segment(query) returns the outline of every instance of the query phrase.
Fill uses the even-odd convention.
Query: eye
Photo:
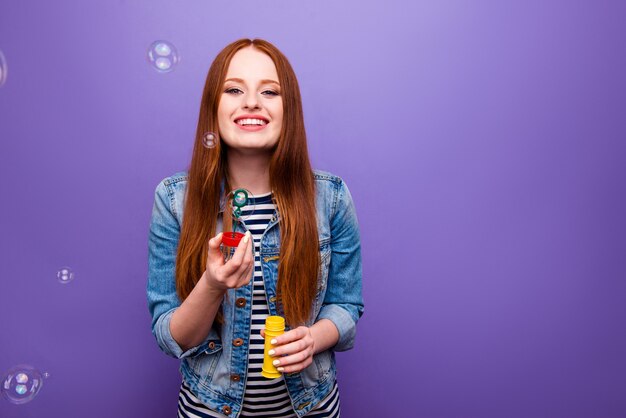
[[[274,96],[278,96],[279,94],[278,92],[270,90],[267,90],[262,93],[269,93],[269,95]]]
[[[226,90],[225,93],[235,93],[233,92],[237,91],[241,92],[241,90],[237,88],[230,88]]]

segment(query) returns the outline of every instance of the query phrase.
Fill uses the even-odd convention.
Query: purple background
[[[626,417],[626,186],[626,54],[625,3],[621,1],[307,1],[56,1],[46,2],[2,0],[0,7],[0,46],[10,67],[7,82],[0,90],[0,171],[2,183],[0,226],[0,373],[25,362],[51,374],[34,402],[16,406],[0,398],[0,417],[174,417],[179,383],[178,362],[160,352],[151,333],[145,293],[148,230],[155,188],[160,179],[188,167],[204,78],[218,50],[239,37],[260,37],[275,43],[290,59],[301,85],[309,144],[314,166],[344,177],[353,193],[362,232],[365,314],[359,325],[355,350],[337,354],[344,417]],[[159,74],[150,67],[145,57],[148,46],[159,38],[176,45],[182,59],[173,73]],[[74,269],[75,281],[63,286],[54,276],[63,265]]]

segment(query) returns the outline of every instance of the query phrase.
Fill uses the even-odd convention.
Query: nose
[[[252,92],[251,92],[244,94],[243,102],[243,106],[244,108],[253,109],[259,108],[259,102],[258,98],[256,94]]]

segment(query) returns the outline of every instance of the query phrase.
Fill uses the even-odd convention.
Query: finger
[[[266,330],[262,329],[261,328],[260,333],[263,338],[265,338],[265,331]]]
[[[249,250],[250,243],[252,242],[251,231],[246,231],[246,232],[240,241],[237,247],[233,256],[234,259],[243,262],[246,255]]]
[[[254,238],[252,237],[251,236],[248,244],[248,248],[245,250],[245,254],[244,259],[248,262],[253,262],[255,257],[255,249]]]
[[[246,271],[246,277],[250,278],[251,277],[255,267],[255,250],[253,242],[253,239],[250,240],[250,247],[251,247],[249,251],[248,250],[244,259],[244,265],[245,263],[248,267]]]
[[[290,330],[281,335],[274,338],[276,342],[272,344],[277,346],[286,344],[295,341],[302,339],[308,332],[308,328],[304,327],[298,327],[298,328]]]
[[[282,373],[290,373],[299,372],[305,369],[311,365],[312,363],[312,359],[307,359],[307,360],[303,362],[290,365],[280,365],[276,366],[277,370]]]
[[[254,266],[254,262],[253,251],[251,250],[246,252],[246,255],[239,269],[240,275],[238,282],[239,287],[249,284],[253,277]],[[252,246],[252,238],[249,242],[249,245]]]
[[[311,364],[312,360],[312,356],[309,351],[302,351],[289,356],[282,357],[278,359],[273,360],[273,365],[278,368],[283,368],[283,372],[290,372],[296,369],[301,370]]]
[[[240,269],[241,273],[243,274],[250,270],[250,266],[253,265],[254,257],[254,244],[253,239],[254,238],[250,237],[246,248],[244,248],[242,265]]]
[[[211,263],[222,261],[223,265],[223,255],[220,249],[220,246],[222,242],[223,233],[221,232],[214,237],[209,240],[208,259]]]
[[[280,357],[282,362],[282,358],[287,358],[281,356],[286,356],[290,357],[299,353],[308,353],[310,350],[311,343],[310,343],[304,339],[301,339],[296,341],[286,344],[279,346],[275,346],[274,351],[271,357]],[[302,361],[302,359],[298,359],[294,360],[292,358],[291,363],[296,362]]]
[[[239,243],[232,257],[224,266],[224,274],[231,275],[238,271],[243,262],[243,259],[245,255],[245,249],[247,248],[250,241],[250,233],[248,230]]]
[[[223,233],[224,232],[220,232],[214,237],[209,240],[209,251],[218,252],[220,251],[220,245],[222,241]]]

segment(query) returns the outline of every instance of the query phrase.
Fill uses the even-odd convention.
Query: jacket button
[[[211,341],[208,345],[209,349],[214,349],[215,347],[215,342]]]
[[[230,407],[228,405],[224,405],[222,408],[222,412],[226,415],[230,415],[232,411]]]
[[[241,308],[245,306],[246,304],[246,299],[244,298],[238,298],[235,303],[237,307]]]
[[[240,380],[240,375],[236,374],[232,374],[231,376],[231,380],[234,382],[239,382]]]
[[[277,297],[273,296],[269,298],[269,301],[273,303],[276,302],[276,298]]]
[[[233,340],[233,345],[237,347],[241,346],[242,344],[243,346],[243,339],[239,338]]]

